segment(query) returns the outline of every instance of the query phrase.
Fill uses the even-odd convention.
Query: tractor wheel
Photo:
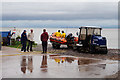
[[[60,45],[56,45],[56,49],[59,49],[60,47]]]
[[[82,47],[77,47],[77,51],[80,53],[84,53],[84,48]]]
[[[78,48],[76,46],[73,46],[73,51],[74,51]]]
[[[71,45],[67,45],[68,49],[71,49],[73,47]]]
[[[56,44],[52,44],[52,47],[55,49],[59,49],[60,47],[60,45]]]
[[[55,50],[56,46],[55,43],[54,45],[53,43],[52,46]]]
[[[107,48],[106,46],[103,52],[105,54],[109,53],[108,52]]]
[[[78,43],[74,42],[73,46],[72,44],[73,51],[77,50],[77,48],[76,44]]]
[[[94,46],[90,45],[89,51],[91,52],[89,53],[95,53],[95,49]]]

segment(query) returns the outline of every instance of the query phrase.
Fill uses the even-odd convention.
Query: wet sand
[[[37,51],[31,52],[21,53],[19,49],[14,48],[4,47],[1,49],[3,50],[2,53],[3,53],[2,62],[3,77],[6,78],[11,78],[15,77],[20,78],[56,78],[71,78],[86,78],[87,75],[87,78],[116,78],[118,73],[118,58],[110,58],[114,55],[112,55],[112,51],[114,52],[114,50],[112,50],[107,53],[109,54],[97,54],[81,53],[68,49],[64,46],[61,47],[61,49],[52,49],[51,45],[48,45],[48,54],[41,54],[41,45],[39,45],[33,49]],[[119,53],[115,50],[116,52],[114,54],[117,56]],[[102,58],[102,55],[104,55],[104,58]],[[108,55],[109,55],[109,57],[105,57]],[[94,55],[96,56],[91,56]],[[70,74],[72,73],[73,75]],[[118,80],[120,79],[119,77]],[[11,73],[12,71],[12,75]]]
[[[75,51],[71,49],[69,49],[65,46],[64,45],[60,47],[62,48],[58,49],[53,49],[51,45],[49,43],[48,48],[48,52],[62,55],[69,55],[81,57],[87,57],[92,58],[103,59],[116,60],[120,60],[120,57],[118,57],[120,54],[120,49],[108,49],[108,53],[107,54],[97,53],[92,54],[83,52],[78,52],[76,49]],[[33,49],[36,51],[42,51],[42,46],[40,45],[36,45],[38,46]]]
[[[114,74],[118,71],[117,66],[117,61],[110,61],[94,59],[86,58],[85,58],[78,57],[68,56],[50,55],[52,54],[48,55],[41,55],[37,56],[31,55],[18,56],[14,56],[8,57],[10,56],[3,57],[4,64],[3,62],[2,65],[2,74],[3,78],[104,78],[105,76]],[[5,58],[8,58],[9,60],[10,61],[6,61]],[[11,64],[8,64],[9,63]]]
[[[65,46],[63,46],[59,49],[54,49],[53,50],[52,45],[48,45],[48,52],[52,52],[60,55],[70,55],[80,57],[94,58],[106,60],[116,60],[120,61],[120,49],[108,49],[108,53],[106,54],[97,54],[99,53],[93,54],[87,53],[83,52],[85,53],[82,52],[74,51],[70,49],[69,49]],[[120,80],[120,69],[116,74],[104,77],[107,78],[116,78],[116,80]],[[41,50],[42,52],[42,48],[41,45],[39,45],[35,48],[33,49],[37,51]]]

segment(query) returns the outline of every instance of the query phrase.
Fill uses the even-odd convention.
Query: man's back
[[[45,32],[41,34],[41,41],[47,41],[49,36],[48,37],[48,33],[46,32]]]

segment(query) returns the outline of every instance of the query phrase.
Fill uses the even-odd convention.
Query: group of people
[[[26,44],[28,40],[27,52],[28,51],[29,53],[29,48],[31,52],[32,50],[33,52],[32,47],[34,35],[32,28],[31,30],[31,34],[30,32],[27,36],[26,31],[25,29],[21,35],[21,42],[22,46],[21,51],[22,51],[26,52]],[[49,36],[47,32],[46,33],[46,29],[43,29],[43,32],[40,37],[42,38],[40,38],[42,42],[42,44],[43,52],[41,53],[47,53],[47,43]]]
[[[63,30],[61,35],[60,30],[57,30],[59,31],[55,33],[55,36],[58,37],[65,38],[66,36],[66,34]]]
[[[25,29],[21,35],[21,45],[22,43],[21,51],[23,52],[27,52],[25,51],[30,52],[28,51],[32,52],[33,50],[32,51],[33,40],[34,36],[33,29],[29,30],[31,31],[27,36],[26,31]],[[47,43],[49,37],[48,32],[47,34],[46,29],[43,29],[43,33],[41,34],[40,39],[42,42],[42,46],[43,52],[41,53],[47,53],[47,45],[48,41]],[[66,34],[63,30],[61,35],[60,30],[57,30],[59,31],[55,33],[55,36],[58,37],[65,38],[66,36]],[[8,38],[8,45],[10,45],[10,40],[13,34],[8,33],[7,40]],[[26,45],[28,41],[28,46],[26,46]]]
[[[25,29],[21,35],[21,42],[22,46],[21,51],[22,51],[26,52],[26,44],[28,40],[28,43],[27,50],[29,53],[29,47],[31,52],[32,50],[33,52],[32,48],[33,41],[34,35],[33,30],[30,31],[32,32],[28,34],[28,35],[27,37],[26,31]],[[47,53],[47,45],[48,41],[47,43],[49,37],[48,32],[47,34],[46,29],[43,29],[43,33],[41,34],[40,38],[42,42],[42,46],[43,52],[41,53]],[[59,31],[55,33],[55,36],[58,37],[65,38],[66,36],[66,34],[63,30],[61,35],[60,30],[57,30]]]
[[[29,35],[27,37],[26,31],[25,29],[21,35],[21,42],[22,46],[21,51],[22,51],[26,52],[26,44],[28,40],[27,52],[28,50],[29,53],[29,48],[30,46],[30,51],[32,51],[32,47],[34,35],[33,30],[31,28],[31,33],[27,34]]]

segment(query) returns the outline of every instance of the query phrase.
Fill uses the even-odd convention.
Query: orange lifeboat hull
[[[54,32],[50,37],[50,42],[54,42],[62,44],[66,44],[67,42],[66,38],[56,37]],[[76,37],[75,36],[74,41],[78,42],[78,37]]]

